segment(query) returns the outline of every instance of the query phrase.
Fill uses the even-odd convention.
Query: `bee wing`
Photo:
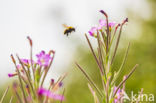
[[[61,24],[63,25],[63,27],[67,28],[69,27],[65,24]]]

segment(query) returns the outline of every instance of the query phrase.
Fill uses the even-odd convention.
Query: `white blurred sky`
[[[148,17],[149,9],[144,0],[0,0],[0,84],[8,80],[7,74],[14,71],[14,66],[9,58],[11,53],[15,54],[18,53],[22,57],[29,57],[29,47],[28,42],[26,38],[28,35],[33,39],[34,45],[34,55],[42,50],[49,51],[47,50],[54,49],[56,52],[56,56],[54,64],[51,70],[51,74],[54,78],[58,77],[61,73],[62,69],[67,67],[71,63],[70,58],[72,58],[74,51],[76,50],[77,44],[81,44],[83,46],[82,42],[79,40],[84,38],[83,34],[89,30],[91,26],[95,25],[99,18],[103,17],[98,11],[101,9],[105,10],[108,13],[112,20],[120,21],[127,17],[125,12],[127,8],[134,10],[139,13],[142,17],[146,18]],[[75,26],[77,32],[70,36],[66,38],[63,34],[63,29],[62,24],[65,23],[69,25]],[[146,12],[147,15],[143,14]]]

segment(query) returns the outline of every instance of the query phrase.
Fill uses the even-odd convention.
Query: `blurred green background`
[[[147,2],[146,2],[149,7],[150,17],[146,18],[147,13],[143,11],[146,11],[146,9],[141,11],[143,16],[142,16],[134,10],[129,9],[131,8],[126,9],[126,14],[129,19],[129,22],[127,26],[125,26],[123,31],[119,50],[118,50],[114,65],[113,65],[115,70],[116,69],[120,66],[123,55],[129,41],[131,42],[130,51],[128,55],[128,59],[125,66],[124,67],[124,72],[121,74],[129,73],[130,69],[136,64],[140,64],[138,68],[132,76],[126,83],[126,90],[129,96],[131,91],[134,91],[136,94],[142,88],[144,88],[144,93],[156,95],[156,53],[156,11],[155,13],[156,7],[156,0],[147,0]],[[66,90],[65,94],[66,98],[65,102],[63,103],[94,103],[93,98],[88,88],[86,79],[83,75],[76,67],[74,63],[77,62],[87,71],[95,82],[101,87],[99,73],[96,63],[89,49],[89,46],[87,46],[87,41],[83,41],[83,43],[81,43],[77,42],[76,52],[75,52],[73,57],[70,61],[70,65],[68,65],[66,70],[60,72],[68,72],[68,75],[64,82]],[[2,94],[7,86],[11,82],[3,84],[0,84],[0,96],[1,98]],[[7,99],[5,99],[5,103],[8,103],[9,97],[10,99],[10,91],[8,96],[7,94]],[[95,42],[94,38],[90,38],[92,41],[92,43],[96,43]],[[96,14],[94,19],[99,20],[97,19],[96,18]],[[122,79],[122,75],[121,78],[119,81]],[[83,36],[84,39],[84,35],[80,35]],[[96,45],[95,48],[96,50]]]

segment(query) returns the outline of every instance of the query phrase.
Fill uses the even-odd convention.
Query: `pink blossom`
[[[102,30],[103,27],[107,27],[107,24],[106,20],[100,19],[99,21],[99,25],[94,27],[93,27],[88,31],[91,36],[96,37],[97,37],[97,31]],[[114,27],[116,23],[115,22],[111,22],[109,23],[108,24],[108,25],[110,29]]]
[[[16,73],[9,73],[8,76],[9,78],[12,77],[16,76],[18,74]]]
[[[31,63],[31,60],[27,59],[21,59],[21,61],[24,65],[29,66],[30,66]],[[32,61],[33,64],[35,62],[33,61]]]
[[[102,26],[107,27],[107,23],[106,20],[101,19],[100,18],[99,23],[101,27],[104,27]],[[114,27],[116,23],[115,22],[111,22],[109,24],[108,22],[108,26],[111,28]]]
[[[52,59],[49,54],[45,54],[44,50],[43,52],[42,50],[40,53],[36,55],[38,59],[37,62],[40,66],[48,66],[51,59]]]
[[[106,20],[101,19],[100,18],[99,23],[101,26],[105,26],[106,24]]]
[[[17,65],[17,69],[22,70],[23,70],[21,65]]]
[[[9,73],[8,75],[9,79],[11,77],[13,77],[17,75],[17,72],[13,73]],[[21,66],[22,65],[17,65],[17,69],[18,69],[23,72],[23,70]]]
[[[96,30],[97,32],[97,27],[93,27],[88,31],[91,36],[95,36]]]
[[[41,96],[45,96],[49,98],[51,98],[57,100],[64,100],[64,96],[52,93],[52,92],[43,88],[39,88],[38,91],[38,95]]]
[[[118,103],[122,96],[122,90],[119,88],[116,94],[114,101],[114,103]],[[117,87],[114,87],[114,94],[117,89]]]

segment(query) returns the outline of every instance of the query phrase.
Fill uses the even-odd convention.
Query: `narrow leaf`
[[[0,101],[0,103],[2,103],[4,99],[8,92],[9,88],[9,86],[5,91]]]
[[[117,88],[115,92],[114,93],[113,97],[114,97],[119,89],[123,84],[124,83],[125,83],[128,78],[132,75],[138,66],[138,64],[136,64],[131,71],[122,82],[121,81]]]
[[[130,45],[130,43],[129,43],[125,54],[124,58],[120,67],[118,71],[114,77],[114,78],[111,85],[114,85],[115,81],[116,82],[120,75],[122,71],[123,67],[124,66],[127,59],[128,54]]]
[[[94,103],[100,103],[97,96],[96,95],[95,91],[94,91],[90,85],[89,83],[88,86],[94,98]]]
[[[76,63],[77,66],[85,76],[87,79],[93,86],[97,91],[102,98],[103,96],[103,95],[96,85],[87,73],[81,68],[79,64]]]

